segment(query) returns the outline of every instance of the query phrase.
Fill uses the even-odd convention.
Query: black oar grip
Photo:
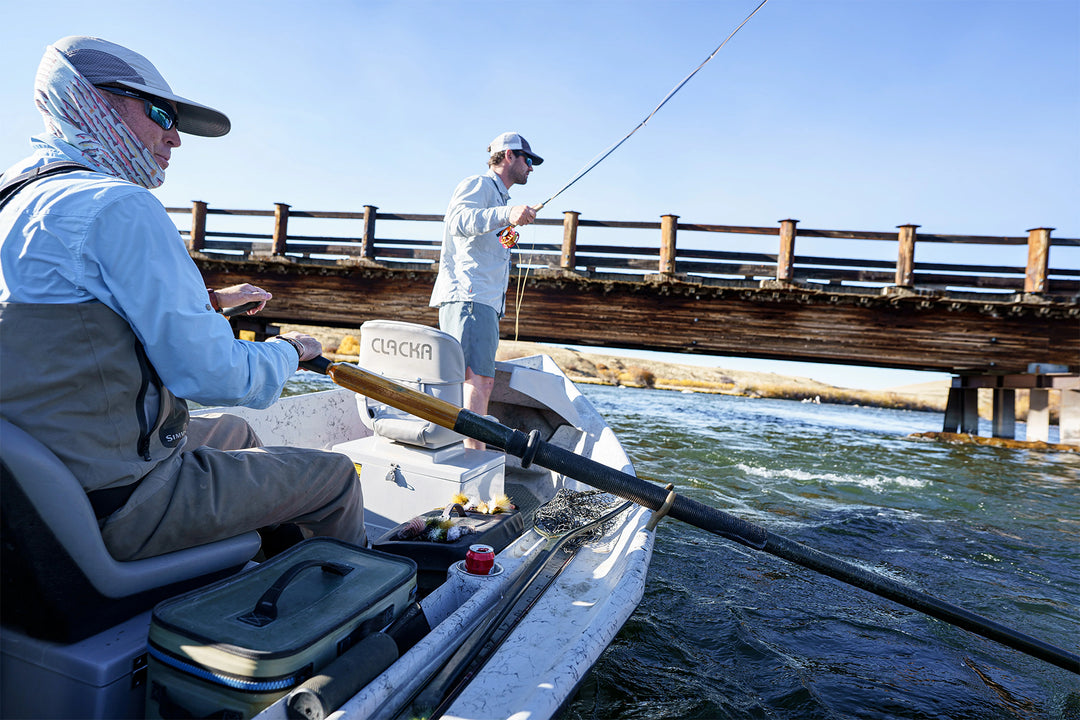
[[[263,301],[252,301],[240,305],[224,309],[220,312],[226,317],[231,317],[245,313],[259,306]]]
[[[319,356],[310,360],[299,362],[299,368],[326,375],[332,362],[323,356]]]

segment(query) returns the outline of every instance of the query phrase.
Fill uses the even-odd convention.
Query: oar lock
[[[660,508],[655,511],[647,523],[645,529],[650,532],[654,531],[659,522],[665,517],[673,505],[677,496],[674,491],[674,483],[668,483],[665,488],[669,491],[667,496]]]

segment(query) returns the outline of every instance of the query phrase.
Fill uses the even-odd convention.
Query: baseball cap
[[[177,131],[211,138],[228,134],[231,127],[230,121],[223,113],[175,94],[156,68],[143,56],[119,45],[95,37],[79,36],[69,36],[57,41],[53,46],[94,86],[113,85],[144,93],[174,102],[178,107]]]
[[[533,153],[528,142],[519,133],[507,132],[499,135],[492,141],[488,148],[489,154],[492,155],[499,151],[508,150],[520,151],[532,159],[534,165],[539,165],[543,163],[543,158]]]

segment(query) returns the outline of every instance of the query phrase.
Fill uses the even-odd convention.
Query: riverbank
[[[948,380],[877,390],[868,390],[838,387],[807,378],[649,360],[602,353],[585,353],[562,347],[523,342],[501,341],[496,359],[505,360],[536,354],[547,354],[570,379],[577,383],[633,387],[645,387],[675,391],[796,400],[804,402],[892,408],[944,413],[949,389]],[[326,356],[334,361],[357,362],[359,330],[291,325],[281,325],[282,332],[296,330],[313,335],[322,342]],[[989,391],[980,391],[979,416],[991,418],[992,399]],[[1017,420],[1025,420],[1027,413],[1027,392],[1017,391]],[[1056,398],[1051,397],[1051,417],[1057,418]]]

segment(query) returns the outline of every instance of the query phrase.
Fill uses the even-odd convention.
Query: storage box
[[[76,643],[62,644],[34,638],[8,627],[0,631],[0,662],[3,666],[3,684],[0,688],[0,718],[53,718],[67,720],[71,718],[143,718],[146,672],[146,641],[151,611],[146,611],[122,623]]]
[[[460,442],[434,450],[400,444],[376,436],[372,436],[335,445],[332,450],[349,456],[358,467],[363,488],[366,527],[369,538],[377,538],[394,527],[422,513],[447,506],[458,493],[485,501],[491,501],[504,493],[505,454],[501,452],[465,449]]]
[[[412,602],[416,591],[416,563],[409,559],[362,548],[328,538],[313,538],[297,545],[248,572],[160,603],[153,611],[149,633],[149,655],[146,711],[148,717],[252,717],[342,654],[363,637],[388,625]]]
[[[413,559],[417,563],[419,593],[426,595],[444,582],[449,568],[453,563],[464,559],[470,546],[474,544],[490,545],[497,554],[525,531],[522,515],[516,511],[493,514],[462,511],[450,514],[455,526],[467,528],[471,531],[461,535],[452,541],[437,541],[427,540],[422,537],[403,538],[401,533],[409,527],[409,522],[398,525],[373,542],[374,549]],[[434,510],[420,516],[426,522],[440,517],[444,511]]]

